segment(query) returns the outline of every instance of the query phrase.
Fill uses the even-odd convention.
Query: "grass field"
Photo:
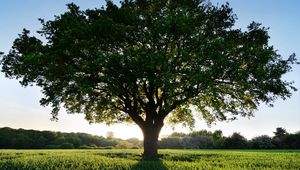
[[[119,170],[134,169],[163,170],[170,169],[174,170],[197,169],[202,169],[206,170],[213,169],[264,169],[275,170],[279,169],[286,170],[300,170],[300,150],[265,150],[261,151],[255,150],[160,150],[160,160],[158,161],[141,160],[141,150],[0,150],[0,170],[20,169],[21,170],[46,170],[55,169],[59,170],[68,169],[76,169],[81,170],[85,169],[89,170],[96,169],[94,170],[104,169]]]

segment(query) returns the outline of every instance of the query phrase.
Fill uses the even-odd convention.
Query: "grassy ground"
[[[85,169],[90,170],[109,169],[114,170],[139,169],[160,170],[172,169],[176,170],[195,169],[203,169],[207,170],[212,169],[228,169],[232,170],[239,169],[252,169],[275,170],[279,169],[286,170],[300,170],[300,150],[160,150],[160,161],[153,161],[141,160],[141,150],[0,150],[0,169],[3,170],[17,169],[26,170],[40,170],[55,169],[59,170],[68,169],[76,169],[81,170]]]

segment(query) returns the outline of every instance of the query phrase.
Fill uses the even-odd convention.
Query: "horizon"
[[[67,114],[63,108],[60,112],[58,122],[51,121],[50,108],[40,106],[39,100],[42,96],[40,88],[35,86],[24,88],[16,80],[6,79],[1,71],[0,74],[0,127],[4,127],[40,130],[59,131],[68,133],[73,132],[80,132],[104,137],[106,133],[112,131],[116,137],[123,139],[134,137],[142,139],[142,134],[137,125],[118,124],[118,125],[107,126],[103,124],[90,125],[84,118],[84,114]],[[269,44],[273,45],[285,59],[295,51],[298,61],[300,61],[300,43],[298,42],[300,38],[300,24],[298,20],[300,17],[300,12],[296,7],[300,5],[300,1],[294,0],[289,1],[289,3],[281,2],[272,3],[272,0],[267,0],[263,2],[257,0],[249,2],[233,1],[228,1],[238,19],[234,27],[244,30],[251,21],[261,22],[264,27],[270,27],[269,31],[270,37]],[[265,134],[271,136],[277,127],[283,127],[290,133],[294,133],[300,130],[300,73],[300,69],[299,65],[294,65],[293,71],[284,76],[284,79],[288,81],[294,81],[294,86],[299,90],[292,93],[292,96],[286,100],[278,99],[274,104],[273,109],[262,104],[250,119],[241,117],[234,121],[228,123],[224,122],[219,122],[209,127],[202,121],[198,120],[194,131],[205,130],[211,131],[222,130],[224,136],[228,136],[235,132],[239,132],[248,139]],[[4,0],[0,2],[1,10],[0,9],[1,28],[0,33],[1,37],[0,46],[0,50],[7,54],[12,45],[13,41],[22,30],[24,28],[29,29],[34,36],[41,26],[37,18],[45,18],[45,20],[52,20],[54,15],[59,15],[66,11],[65,3],[74,2],[83,10],[90,8],[99,8],[106,2],[95,0],[86,1],[82,0],[73,0],[53,1],[49,0],[41,1],[28,0],[25,2],[21,0],[17,1]],[[188,133],[190,129],[177,126],[174,129],[168,125],[164,125],[160,137],[170,134],[174,131]],[[223,4],[227,1],[221,0],[211,0],[213,4]]]
[[[111,132],[112,131],[108,131],[106,135],[96,135],[85,132],[68,132],[60,131],[44,130],[36,129],[18,128],[4,127],[0,127],[0,129],[7,128],[9,128],[15,130],[22,130],[29,131],[33,130],[34,131],[43,132],[48,131],[56,133],[81,133],[90,135],[94,136],[103,137],[107,139],[107,134]],[[126,140],[133,138],[137,138],[138,140],[143,141],[143,139],[141,138],[133,137],[125,138],[121,138],[117,137],[113,132],[113,138],[117,139]],[[170,134],[158,137],[160,141],[162,138],[166,138],[171,137],[172,134],[177,132],[175,131]],[[238,133],[242,136],[246,138],[249,141],[254,138],[257,137],[262,136],[265,134],[258,135],[251,138],[249,138],[245,137],[242,133],[236,132]],[[187,133],[182,132],[187,135],[188,135],[193,132],[203,131],[201,130],[196,130],[198,131],[192,130],[194,131],[190,131]],[[271,137],[271,138],[275,136],[274,134],[276,129],[273,129],[275,130],[271,133],[274,135],[267,135],[267,136]],[[289,133],[291,132],[287,131],[288,134],[293,134],[300,133],[300,130],[297,131],[293,133]],[[227,138],[231,136],[233,134],[227,135],[222,134],[224,135],[222,136]],[[214,131],[207,130],[208,132],[212,132],[213,133]],[[285,129],[284,127],[279,127],[277,128],[281,128]],[[221,131],[223,130],[219,129],[217,130],[221,130]],[[234,131],[233,133],[235,133]]]

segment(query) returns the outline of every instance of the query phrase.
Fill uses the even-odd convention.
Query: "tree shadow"
[[[141,154],[139,153],[121,152],[123,153],[116,152],[118,153],[96,153],[96,155],[103,156],[111,158],[121,158],[133,160],[137,160],[138,162],[130,167],[131,170],[165,170],[169,169],[163,164],[162,158],[166,157],[165,156],[164,154],[159,154],[159,158],[157,159],[147,159],[143,158]]]
[[[167,170],[168,168],[164,165],[162,160],[158,159],[157,160],[153,160],[141,159],[137,164],[133,165],[132,170]]]

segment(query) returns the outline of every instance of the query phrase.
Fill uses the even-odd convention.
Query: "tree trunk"
[[[158,137],[161,129],[163,125],[157,126],[154,125],[150,126],[141,128],[143,133],[144,139],[144,149],[143,158],[150,159],[157,159],[158,157]]]

